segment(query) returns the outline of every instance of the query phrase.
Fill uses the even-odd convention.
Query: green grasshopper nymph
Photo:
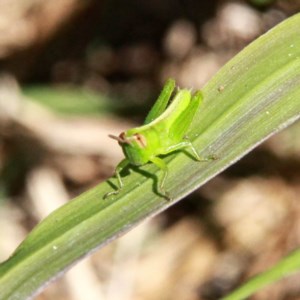
[[[169,104],[172,95],[175,88],[175,80],[169,79],[164,86],[156,102],[148,114],[144,122],[143,126],[130,129],[122,133],[118,136],[108,135],[113,139],[117,140],[123,151],[125,158],[117,166],[115,170],[115,175],[118,181],[119,186],[117,190],[108,193],[104,195],[104,199],[112,195],[118,194],[122,188],[123,184],[120,173],[123,169],[129,165],[140,166],[144,165],[150,162],[156,165],[162,172],[162,177],[158,187],[159,192],[167,199],[170,199],[168,192],[163,188],[168,174],[168,168],[165,162],[158,156],[167,154],[179,150],[186,149],[190,149],[194,158],[198,161],[206,161],[212,158],[201,158],[192,144],[184,135],[185,135],[202,101],[203,97],[201,91],[198,91],[192,96],[190,91],[186,89],[178,89],[171,103]]]

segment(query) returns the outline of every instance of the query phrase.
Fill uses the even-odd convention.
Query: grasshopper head
[[[109,138],[110,137],[118,141],[119,145],[121,146],[126,158],[129,160],[131,164],[138,166],[142,165],[148,162],[149,158],[146,150],[147,142],[144,136],[140,133],[136,133],[128,134],[128,132],[123,132],[118,136],[109,135]]]

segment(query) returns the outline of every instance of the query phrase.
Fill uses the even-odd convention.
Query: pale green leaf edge
[[[255,292],[272,283],[287,276],[296,272],[300,270],[300,250],[296,250],[291,253],[280,261],[274,266],[268,270],[254,277],[248,281],[243,285],[222,299],[225,300],[240,300],[245,299],[251,295]]]
[[[173,202],[168,202],[153,192],[153,180],[161,173],[151,164],[140,169],[149,176],[133,172],[124,178],[125,188],[117,197],[103,201],[102,196],[113,188],[107,181],[81,195],[53,213],[36,227],[17,249],[10,259],[0,265],[0,299],[26,299],[35,294],[48,282],[63,272],[78,260],[111,241],[143,220],[160,212],[200,186],[240,158],[272,134],[287,126],[300,117],[300,14],[290,18],[259,38],[223,67],[213,79],[203,88],[204,102],[191,127],[189,135],[202,156],[216,155],[219,159],[205,163],[197,163],[183,153],[177,153],[166,158],[170,172],[166,187],[173,197]]]

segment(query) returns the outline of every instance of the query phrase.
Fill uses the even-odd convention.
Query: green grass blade
[[[203,89],[204,103],[198,113],[189,133],[191,140],[202,156],[216,155],[219,159],[203,163],[196,162],[183,153],[176,153],[165,159],[168,164],[170,174],[165,186],[173,198],[173,202],[168,202],[153,192],[153,182],[160,174],[155,166],[149,165],[141,168],[142,174],[135,172],[124,178],[125,187],[117,197],[103,201],[102,196],[113,189],[111,184],[106,182],[81,195],[53,213],[36,227],[19,247],[9,260],[0,265],[0,299],[25,299],[84,256],[110,241],[148,217],[156,214],[179,200],[236,161],[269,136],[300,118],[300,15],[298,14],[282,23],[254,42],[228,63]],[[115,178],[110,181],[116,183]]]
[[[37,85],[29,86],[23,87],[22,91],[24,95],[28,97],[30,101],[36,102],[56,112],[64,114],[73,115],[102,115],[106,113],[116,109],[109,99],[103,95],[99,94],[87,89],[70,86],[51,87],[47,86]]]
[[[288,256],[283,259],[273,267],[271,269],[256,276],[230,294],[226,296],[223,300],[240,300],[245,299],[254,293],[267,285],[272,283],[282,278],[295,272],[300,270],[300,250],[296,250]]]

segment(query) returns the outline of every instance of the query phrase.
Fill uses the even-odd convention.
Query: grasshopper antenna
[[[113,139],[118,141],[120,143],[125,143],[129,144],[130,142],[129,143],[128,139],[124,138],[124,134],[121,133],[120,136],[117,136],[109,134],[108,136]]]

